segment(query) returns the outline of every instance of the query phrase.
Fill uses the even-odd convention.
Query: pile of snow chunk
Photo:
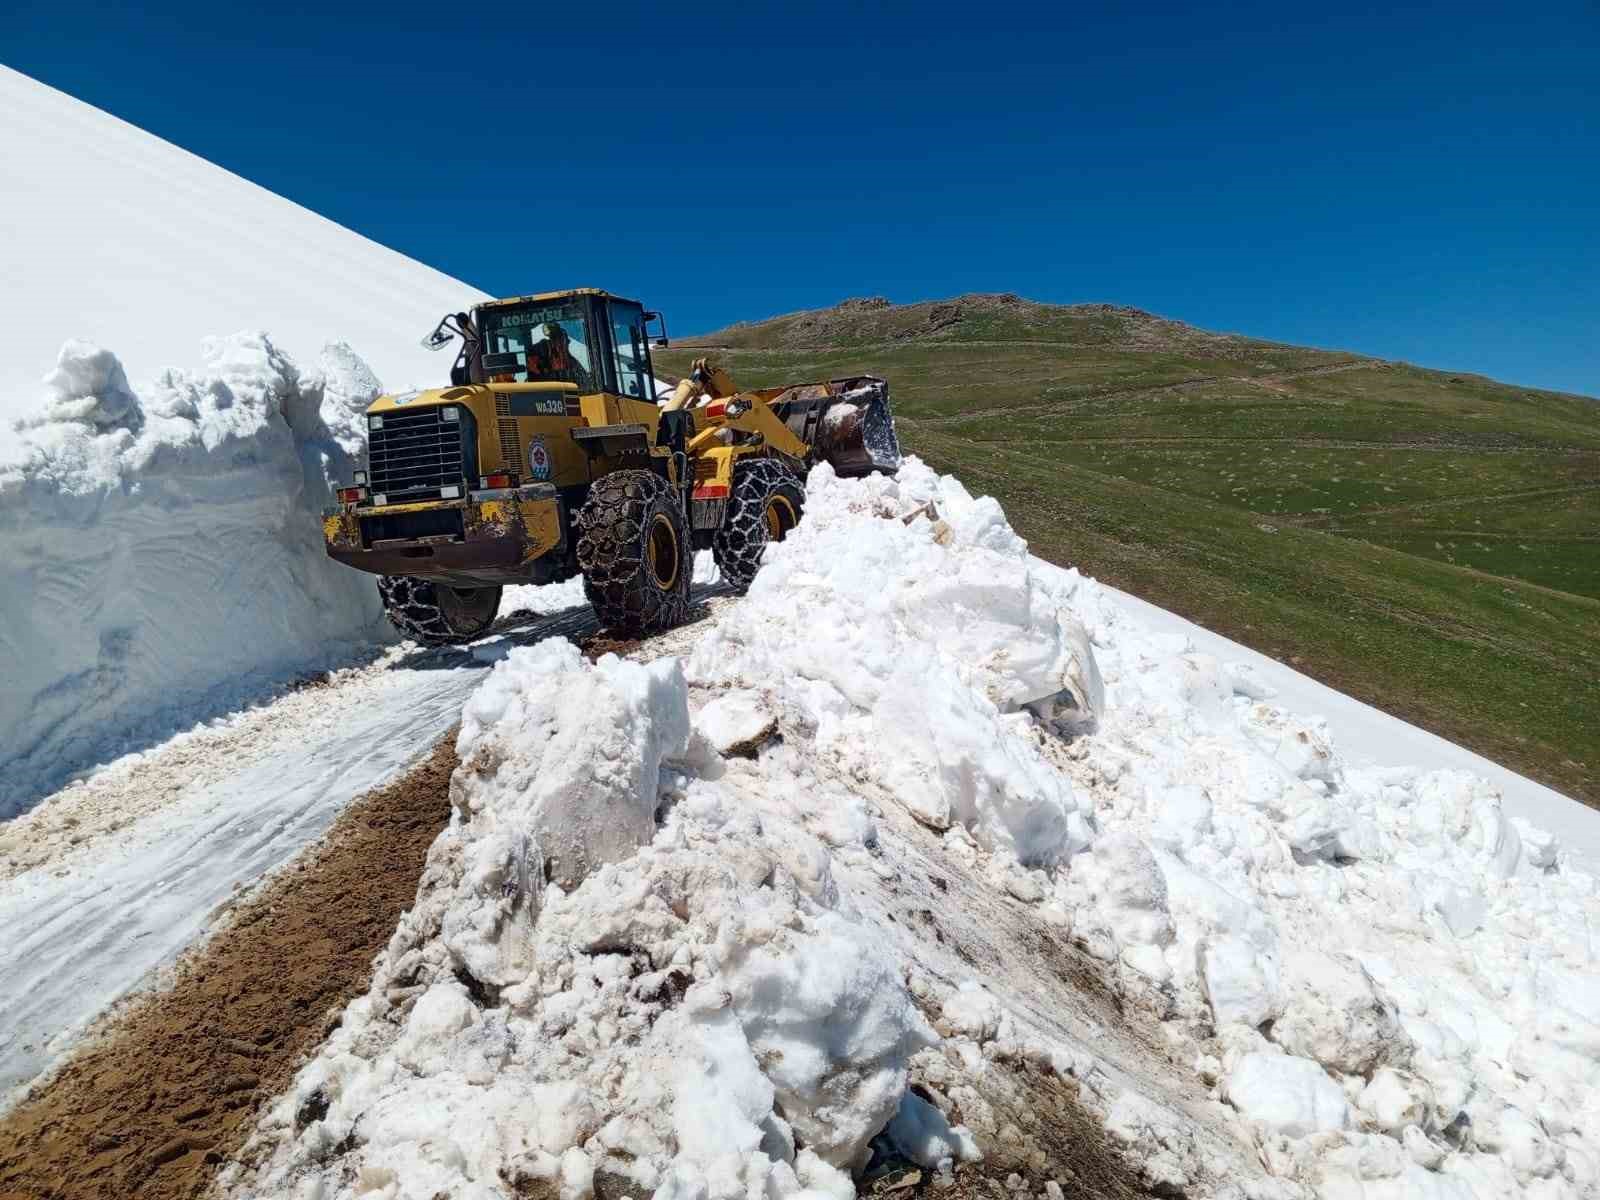
[[[1065,570],[1055,575],[1057,592],[1090,631],[1105,685],[1105,711],[1094,735],[1073,741],[1063,766],[1091,796],[1103,835],[1055,879],[1044,908],[1168,1013],[1174,1038],[1190,1043],[1202,1079],[1246,1121],[1289,1196],[1584,1196],[1600,1187],[1600,887],[1541,831],[1508,815],[1491,785],[1465,772],[1348,767],[1323,722],[1280,710],[1250,671],[1194,651],[1184,638],[1147,632],[1094,582]]]
[[[296,1184],[329,1196],[353,1179],[357,1191],[400,1197],[498,1197],[509,1187],[543,1180],[568,1200],[591,1195],[597,1171],[665,1197],[848,1196],[849,1174],[905,1097],[908,1058],[933,1040],[900,975],[864,927],[817,886],[817,864],[791,871],[796,847],[693,770],[688,690],[676,659],[645,666],[608,656],[591,665],[567,642],[514,649],[469,703],[459,740],[451,825],[431,849],[418,896],[377,965],[369,994],[349,1005],[339,1029],[268,1116],[260,1132],[275,1153],[245,1193],[277,1196]]]
[[[770,547],[737,619],[724,620],[698,644],[686,668],[692,683],[768,693],[774,708],[797,711],[818,753],[835,758],[846,771],[877,784],[932,828],[966,827],[987,849],[1003,849],[1025,865],[1054,865],[1085,846],[1093,834],[1071,785],[1036,752],[1029,731],[1039,708],[1092,723],[1102,688],[1085,630],[1040,587],[1025,548],[991,497],[974,500],[956,480],[937,476],[912,458],[895,478],[880,476],[844,483],[823,463],[808,481],[804,535]]]
[[[805,522],[778,548],[745,602],[723,609],[686,663],[587,662],[565,642],[512,650],[466,705],[450,827],[432,847],[416,903],[378,963],[371,988],[258,1129],[266,1165],[225,1179],[240,1195],[343,1194],[355,1188],[393,1197],[486,1196],[540,1181],[570,1200],[623,1187],[700,1200],[809,1195],[846,1198],[879,1133],[929,1167],[978,1155],[970,1134],[908,1093],[910,1060],[939,1041],[905,983],[910,968],[840,879],[879,878],[876,815],[882,802],[980,841],[1002,860],[1061,863],[1093,835],[1091,816],[1030,735],[1033,702],[1088,719],[1094,667],[1086,636],[1038,594],[1024,549],[994,508],[913,462],[898,480],[840,481],[823,468],[812,474]],[[900,694],[915,677],[923,706]],[[840,784],[858,777],[872,797]]]
[[[365,443],[360,413],[380,389],[371,372],[347,346],[328,346],[314,368],[302,372],[261,334],[205,340],[199,370],[166,370],[147,388],[135,392],[114,353],[79,341],[63,346],[41,411],[17,422],[0,455],[0,651],[7,664],[7,687],[0,692],[0,771],[7,779],[0,815],[9,815],[80,768],[244,698],[250,691],[347,657],[351,644],[385,636],[372,582],[327,560],[321,542],[320,509],[331,501],[330,478],[348,478]]]

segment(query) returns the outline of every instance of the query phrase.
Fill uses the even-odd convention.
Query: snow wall
[[[327,346],[314,366],[301,369],[260,333],[205,340],[196,371],[169,369],[136,393],[115,354],[84,342],[68,341],[47,379],[44,411],[15,422],[0,449],[0,658],[5,668],[0,717],[0,818],[13,815],[79,770],[236,704],[262,688],[349,656],[355,645],[387,636],[371,579],[330,562],[323,552],[318,515],[331,498],[330,480],[347,479],[364,446],[363,408],[382,390],[370,369],[346,345]]]

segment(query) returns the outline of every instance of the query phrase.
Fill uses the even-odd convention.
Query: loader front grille
[[[457,420],[444,420],[444,405],[407,412],[389,412],[369,418],[369,485],[373,493],[386,495],[389,501],[438,497],[440,487],[462,483],[465,474],[464,445],[468,422],[465,413],[457,410]]]
[[[511,414],[510,394],[503,392],[495,392],[495,400],[498,438],[503,470],[515,472],[521,472],[521,456],[517,433],[517,422]]]

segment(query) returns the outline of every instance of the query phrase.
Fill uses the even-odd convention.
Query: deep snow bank
[[[263,335],[242,334],[204,342],[200,369],[164,371],[149,389],[135,393],[116,355],[83,342],[67,342],[47,383],[50,398],[42,413],[17,423],[0,452],[0,651],[7,675],[0,699],[0,816],[10,815],[71,772],[300,670],[328,664],[355,640],[382,637],[381,612],[370,580],[328,562],[321,546],[319,509],[330,500],[329,475],[348,477],[365,438],[359,415],[380,389],[369,368],[345,346],[329,346],[314,368],[302,372]]]
[[[683,664],[586,663],[564,645],[514,651],[467,706],[451,827],[433,847],[417,903],[339,1028],[258,1131],[264,1166],[224,1181],[247,1195],[493,1196],[544,1183],[568,1200],[641,1189],[700,1200],[854,1193],[848,1176],[879,1129],[923,1167],[1014,1153],[1047,1180],[1058,1164],[1019,1137],[999,1100],[1029,1071],[1066,1079],[1154,1185],[1229,1198],[1592,1196],[1599,1108],[1595,885],[1534,827],[1507,819],[1483,781],[1449,772],[1347,768],[1320,723],[1276,710],[1258,677],[1137,624],[1093,581],[1037,567],[994,504],[909,461],[897,480],[810,477],[806,520],[767,560],[747,599],[724,610]],[[1109,990],[1133,1001],[1097,1029],[1072,977],[1027,963],[1024,949],[1061,933],[1099,959]],[[1121,1038],[1141,1010],[1160,1017],[1156,1039]],[[987,941],[984,922],[1017,928]]]

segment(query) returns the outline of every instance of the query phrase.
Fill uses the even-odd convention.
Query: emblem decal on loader
[[[551,461],[544,437],[537,436],[531,439],[528,450],[528,462],[530,478],[541,481],[549,479],[551,472]]]

